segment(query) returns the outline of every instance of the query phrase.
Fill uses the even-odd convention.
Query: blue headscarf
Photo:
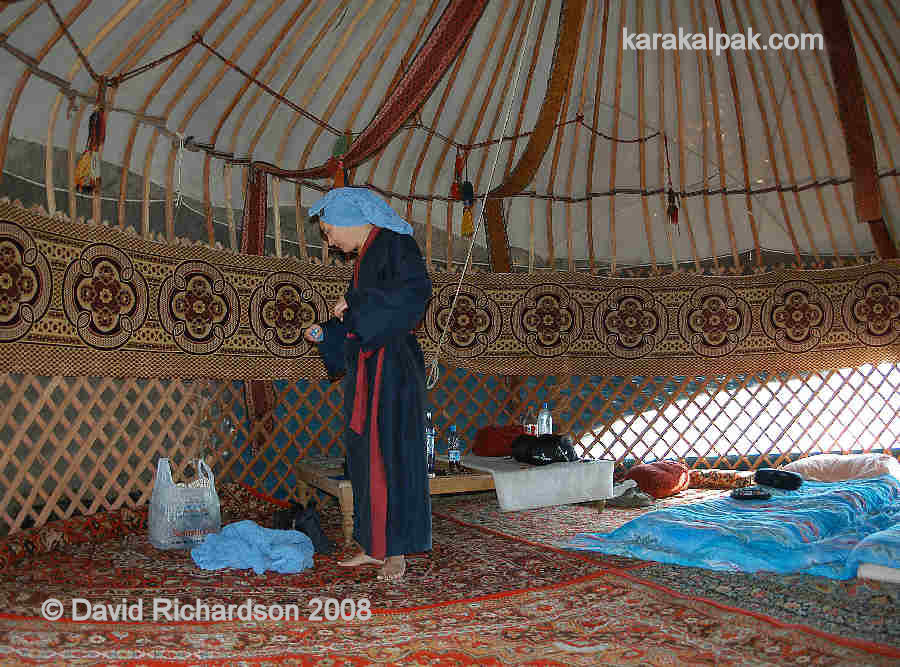
[[[366,188],[356,187],[334,188],[309,208],[310,215],[319,215],[324,223],[340,227],[360,226],[368,223],[378,227],[389,229],[400,234],[412,235],[413,231],[411,225],[397,214],[386,201]]]

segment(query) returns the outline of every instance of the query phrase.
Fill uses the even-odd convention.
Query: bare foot
[[[383,566],[379,571],[378,579],[389,581],[397,581],[401,579],[405,572],[405,555],[389,556]]]
[[[384,561],[373,558],[364,552],[360,552],[354,556],[338,562],[338,565],[344,567],[356,567],[364,565],[384,565]]]

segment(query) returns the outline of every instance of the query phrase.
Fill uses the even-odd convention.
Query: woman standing
[[[354,536],[363,551],[339,564],[343,566],[380,565],[379,578],[395,580],[404,576],[406,554],[431,550],[431,506],[424,445],[425,367],[421,349],[413,331],[424,315],[432,286],[410,224],[398,216],[384,200],[365,188],[335,188],[309,208],[312,215],[317,215],[324,240],[345,253],[358,253],[350,286],[334,307],[334,318],[305,332],[306,339],[318,343],[323,360],[331,375],[344,371],[345,446],[354,502]]]

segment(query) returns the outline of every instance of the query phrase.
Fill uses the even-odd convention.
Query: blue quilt
[[[740,501],[726,495],[716,499],[647,513],[606,534],[580,534],[573,539],[568,548],[622,555],[646,560],[730,571],[792,573],[803,572],[838,579],[854,578],[859,562],[874,562],[892,567],[900,567],[900,482],[893,475],[875,478],[831,483],[807,481],[796,491],[772,489],[772,498],[765,501]]]

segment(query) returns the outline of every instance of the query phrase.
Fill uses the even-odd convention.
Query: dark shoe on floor
[[[654,499],[649,495],[641,491],[636,486],[625,490],[622,494],[606,500],[606,507],[625,508],[635,508],[648,507],[654,503]]]
[[[298,530],[304,533],[311,539],[316,553],[328,554],[332,552],[333,548],[330,542],[321,527],[318,513],[314,507],[308,506],[295,514],[293,525],[294,529]]]

